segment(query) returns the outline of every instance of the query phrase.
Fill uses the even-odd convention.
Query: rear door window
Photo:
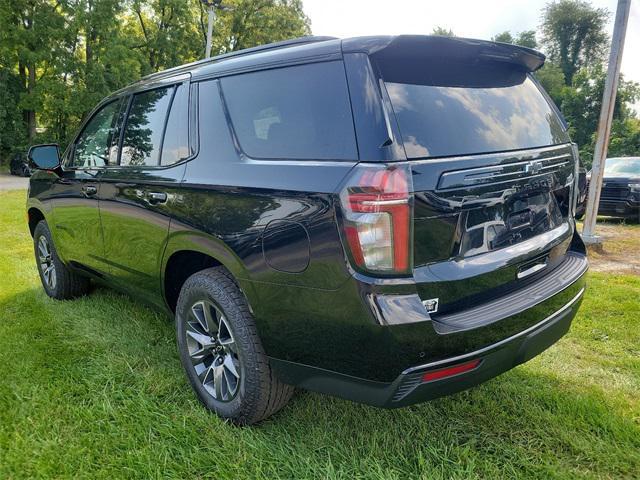
[[[169,87],[152,90],[134,95],[129,111],[126,123],[121,151],[120,165],[140,166],[147,165],[157,166],[159,163],[160,147],[168,110],[173,93],[174,87]]]
[[[560,120],[552,107],[527,73],[507,64],[485,62],[461,64],[433,60],[419,65],[403,66],[394,63],[380,66],[381,71],[398,123],[406,153],[409,158],[424,158],[504,151],[531,148],[563,143],[569,140]]]
[[[236,135],[243,151],[250,157],[272,159],[317,159],[338,160],[357,159],[357,150],[344,68],[341,62],[325,62],[236,75],[223,78],[221,82],[223,93]]]
[[[120,158],[120,166],[148,166],[169,165],[188,157],[188,84],[180,84],[134,94],[125,125]]]
[[[173,97],[165,131],[161,156],[161,165],[170,165],[188,157],[189,156],[188,137],[189,118],[188,105],[189,98],[188,91],[188,84],[185,83],[177,86]]]

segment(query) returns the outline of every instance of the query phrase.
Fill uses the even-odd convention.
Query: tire
[[[31,174],[29,167],[27,165],[23,164],[21,168],[20,175],[20,176],[25,177],[29,177]]]
[[[38,270],[43,287],[48,296],[55,299],[62,300],[75,298],[87,294],[90,286],[90,282],[88,278],[81,276],[67,268],[62,262],[58,256],[47,223],[42,219],[35,228],[33,237],[35,257]]]
[[[244,297],[227,270],[222,267],[215,267],[198,272],[189,277],[181,289],[176,310],[177,341],[180,358],[190,383],[198,398],[206,408],[238,425],[249,425],[254,424],[276,413],[290,400],[294,389],[278,380],[272,371],[258,335],[255,323]]]

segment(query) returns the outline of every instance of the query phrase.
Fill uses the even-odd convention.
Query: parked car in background
[[[26,177],[30,176],[32,172],[27,158],[24,154],[16,153],[12,159],[10,163],[10,173],[13,175],[17,175],[21,176]]]
[[[607,159],[605,163],[604,175],[598,210],[599,215],[616,217],[640,221],[640,157],[617,157]],[[591,177],[591,171],[587,175],[587,190]]]
[[[53,298],[66,299],[87,293],[90,279],[119,289],[175,315],[178,350],[189,381],[204,406],[241,425],[263,420],[286,404],[296,386],[382,407],[402,407],[474,386],[538,355],[567,332],[585,291],[586,251],[574,225],[578,152],[556,110],[531,73],[543,65],[544,55],[523,47],[469,39],[422,36],[381,36],[346,39],[309,37],[240,51],[155,74],[106,98],[94,109],[61,159],[56,144],[31,147],[30,158],[42,169],[31,178],[27,209],[38,268],[45,292]]]

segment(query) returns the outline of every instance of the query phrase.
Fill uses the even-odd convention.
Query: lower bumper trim
[[[518,338],[526,335],[542,327],[571,307],[582,298],[586,287],[582,287],[579,291],[571,300],[560,309],[555,312],[541,321],[522,331],[498,342],[481,349],[454,357],[410,368],[401,373],[406,375],[416,371],[423,370],[458,362],[470,358],[481,356],[487,352],[495,349]]]
[[[484,348],[462,355],[406,369],[391,383],[373,381],[328,370],[278,359],[270,358],[270,363],[276,374],[283,382],[309,390],[320,392],[362,403],[385,408],[396,408],[422,402],[470,388],[494,377],[534,357],[549,347],[566,334],[576,313],[585,291],[583,286],[575,296],[560,309],[529,328]],[[425,382],[423,378],[428,371],[475,359],[480,360],[477,368],[448,377]]]

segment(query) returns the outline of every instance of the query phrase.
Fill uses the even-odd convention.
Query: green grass
[[[24,192],[0,193],[0,478],[74,477],[87,478],[364,478],[395,479],[418,478],[639,478],[640,466],[640,277],[598,274],[590,274],[590,288],[570,333],[551,349],[530,362],[472,390],[421,405],[393,411],[381,410],[311,393],[300,392],[280,414],[254,428],[236,428],[207,413],[195,399],[182,372],[176,352],[172,323],[166,318],[117,293],[102,288],[77,301],[55,302],[43,294],[34,264],[31,241],[24,218]]]

